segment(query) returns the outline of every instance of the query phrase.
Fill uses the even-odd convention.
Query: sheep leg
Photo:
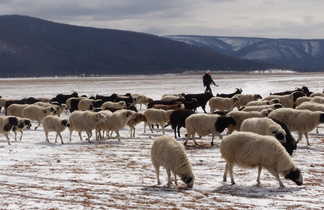
[[[226,182],[227,181],[228,167],[228,163],[226,163],[225,166],[223,177],[223,182]]]
[[[195,138],[195,134],[194,136],[193,134],[192,139],[193,140],[195,145],[199,146],[200,145],[196,142]]]
[[[64,144],[63,139],[61,133],[58,133],[59,136],[61,140],[61,144]]]
[[[284,188],[285,187],[281,180],[280,179],[279,175],[277,171],[272,169],[268,169],[270,173],[274,176],[275,176],[275,177],[279,183],[280,187],[278,188]]]
[[[182,128],[178,125],[176,128],[178,132],[178,137],[180,138],[181,137],[180,132],[180,128]]]
[[[48,132],[46,130],[45,133],[46,140],[49,144]]]
[[[133,134],[132,138],[135,138],[135,134],[136,130],[134,126],[133,129]]]
[[[56,143],[57,143],[58,133],[56,133],[55,142]]]
[[[41,123],[40,120],[37,125],[36,125],[34,130],[37,130],[38,126],[39,127]]]
[[[71,139],[73,131],[74,130],[70,130],[70,135],[69,140],[71,143],[72,137]]]
[[[91,143],[90,138],[91,140],[92,132],[93,131],[86,131],[87,137],[88,137],[87,140],[90,144]]]
[[[20,134],[21,132],[20,141],[22,141],[23,131],[21,129]]]
[[[304,133],[304,135],[307,141],[307,145],[310,146],[308,135],[308,133]]]
[[[257,182],[257,186],[260,186],[261,182],[260,181],[260,177],[262,169],[262,167],[260,164],[258,167],[258,171]]]
[[[167,174],[168,178],[168,181],[167,186],[170,187],[172,183],[171,178],[171,170],[170,169],[166,169]]]
[[[161,124],[162,130],[163,135],[165,135],[165,130],[163,124]]]
[[[15,141],[17,141],[17,133],[18,132],[14,131],[15,137]]]
[[[120,141],[120,135],[118,130],[114,132],[116,132],[116,138],[117,136],[119,143]]]
[[[319,125],[316,129],[316,134],[319,134]]]
[[[212,137],[211,146],[215,145],[214,144],[213,142],[214,138],[214,134],[213,132]]]
[[[173,170],[175,184],[177,187],[177,177],[175,172]]]
[[[157,185],[160,185],[161,183],[159,178],[159,174],[160,166],[155,166],[155,170],[157,179]]]
[[[296,142],[296,143],[300,143],[298,142],[301,141],[302,137],[302,133],[298,132],[298,138]]]
[[[231,180],[231,184],[234,185],[235,183],[233,175],[233,164],[230,164],[229,162],[228,167],[230,168],[228,168]]]
[[[82,134],[80,130],[78,133],[78,134],[80,138],[80,141],[83,141],[82,137],[81,133]]]
[[[144,126],[144,133],[146,133],[146,129],[147,123],[145,121]]]
[[[5,134],[6,137],[8,142],[8,145],[11,145],[10,138],[9,140],[8,134]]]

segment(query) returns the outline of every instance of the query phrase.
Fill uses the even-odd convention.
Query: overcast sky
[[[177,34],[200,35],[235,36],[245,36],[279,38],[324,38],[324,0],[0,0],[0,15],[15,14],[32,16],[63,23],[104,28],[121,29],[155,34],[160,35],[173,35]]]

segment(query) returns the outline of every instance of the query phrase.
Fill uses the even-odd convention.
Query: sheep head
[[[303,177],[300,170],[301,169],[295,168],[290,171],[289,172],[285,177],[285,179],[289,179],[296,183],[299,186],[303,184]]]

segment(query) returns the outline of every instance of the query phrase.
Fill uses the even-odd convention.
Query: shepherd
[[[210,71],[206,71],[206,72],[203,76],[203,84],[205,88],[206,86],[205,92],[209,92],[212,93],[212,90],[210,86],[212,84],[217,87],[219,85],[216,85],[216,84],[212,78],[210,74]]]

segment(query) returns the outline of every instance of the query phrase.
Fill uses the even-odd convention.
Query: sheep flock
[[[234,191],[259,194],[266,192],[279,199],[279,194],[288,193],[292,196],[315,184],[310,178],[309,171],[299,157],[301,152],[318,150],[319,140],[323,134],[320,123],[324,123],[324,95],[304,86],[284,89],[280,92],[265,94],[247,91],[242,87],[232,87],[232,93],[215,88],[214,93],[199,91],[195,92],[183,91],[166,92],[160,95],[144,94],[130,89],[123,92],[102,94],[102,92],[64,91],[46,97],[32,94],[24,97],[4,96],[0,97],[0,150],[7,150],[11,153],[19,153],[19,147],[28,141],[28,147],[46,147],[46,151],[68,149],[73,155],[74,163],[59,172],[66,175],[66,182],[77,182],[82,179],[83,170],[105,171],[105,180],[114,179],[118,176],[123,184],[108,181],[105,185],[114,186],[115,190],[111,192],[111,203],[115,196],[122,196],[117,189],[123,189],[126,185],[149,193],[170,192],[180,195],[190,194],[191,199],[210,197],[215,192],[218,197],[231,191],[231,196],[245,196]],[[64,156],[52,156],[41,151],[33,154],[20,154],[19,157],[26,155],[35,158],[39,155],[39,162],[35,166],[49,164],[54,175],[64,163]],[[95,195],[89,194],[89,208],[104,207],[110,208],[147,207],[143,198],[143,204],[136,205],[120,202],[119,206],[107,204],[101,205],[103,195],[98,195],[97,205]],[[212,208],[212,206],[188,206],[184,204],[173,206],[163,203],[163,198],[159,198],[157,202],[162,202],[161,206],[155,205],[154,207]],[[317,158],[318,162],[312,163],[310,167],[319,175],[318,179],[324,179],[323,170],[319,173],[317,167],[323,167],[323,159]],[[33,167],[20,171],[22,178],[26,180]],[[86,181],[84,185],[97,185],[101,177],[94,177],[92,181]],[[115,174],[115,168],[108,164],[117,164],[124,172]],[[133,185],[131,177],[132,172],[137,174],[138,180]],[[82,169],[74,167],[83,161],[88,167]],[[106,155],[119,150],[122,157]],[[124,146],[137,145],[140,149],[136,151]],[[78,178],[68,175],[76,172],[80,174]],[[55,163],[44,163],[45,160],[55,159]],[[64,195],[68,197],[56,198],[59,202],[72,195]],[[40,173],[38,179],[44,179],[45,175]],[[76,194],[80,195],[84,189],[80,188]],[[118,163],[119,159],[127,162],[127,164]],[[209,183],[215,183],[216,191]],[[95,154],[97,159],[87,157]],[[141,164],[140,169],[132,164]],[[232,208],[230,204],[221,207]],[[164,197],[171,199],[171,194]],[[77,203],[74,207],[85,204]],[[228,184],[227,175],[231,179]],[[315,208],[322,206],[313,204]],[[127,170],[133,170],[129,175]],[[214,189],[207,190],[208,186]],[[33,196],[37,199],[42,196]],[[208,159],[204,159],[208,153]],[[236,207],[244,208],[244,205]],[[47,174],[51,176],[50,170]]]

